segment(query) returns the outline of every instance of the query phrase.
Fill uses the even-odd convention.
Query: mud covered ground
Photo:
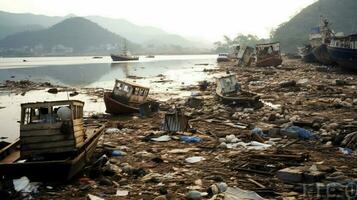
[[[106,132],[98,145],[95,161],[105,153],[108,161],[101,166],[89,167],[68,183],[41,183],[38,194],[31,194],[36,199],[87,199],[89,194],[105,199],[186,199],[190,191],[206,192],[213,184],[223,182],[229,186],[257,192],[262,197],[268,199],[325,199],[332,196],[336,199],[345,199],[357,194],[353,191],[349,195],[345,186],[349,183],[357,184],[357,167],[356,142],[352,141],[347,145],[342,142],[347,134],[357,132],[357,75],[334,68],[302,63],[298,60],[285,60],[282,66],[271,68],[238,67],[231,63],[220,64],[220,69],[207,73],[235,73],[243,90],[257,93],[264,103],[264,107],[257,109],[232,107],[221,104],[215,96],[215,83],[210,83],[206,91],[198,91],[198,87],[183,88],[183,90],[195,91],[203,100],[203,106],[199,108],[190,108],[184,99],[171,99],[161,103],[161,111],[143,119],[137,114],[125,120],[119,120],[108,115],[93,116],[94,119],[106,120],[107,128],[117,128]],[[160,131],[165,112],[174,106],[181,107],[189,117],[190,128],[186,132],[172,133]],[[277,171],[284,168],[301,166],[304,173],[318,173],[323,175],[311,181],[304,180],[294,183],[284,182],[277,177]],[[293,124],[312,132],[314,137],[303,139],[276,131]],[[264,142],[272,146],[263,150],[255,150],[243,145],[253,141]],[[223,144],[223,138],[231,138],[233,134],[241,144],[230,148]],[[185,143],[179,138],[183,135],[199,137],[203,140],[196,143]],[[332,192],[325,191],[328,183],[336,183],[343,185]],[[224,199],[224,193],[213,195],[209,193],[201,199]],[[158,142],[151,140],[164,135],[170,136],[171,140],[163,142]],[[189,164],[185,159],[193,156],[201,157],[201,161]],[[265,134],[259,136],[251,133],[254,128],[260,128]],[[353,151],[348,154],[342,153],[338,147],[348,147]],[[113,151],[120,151],[124,154],[113,156]],[[12,198],[20,198],[20,194],[14,194]]]

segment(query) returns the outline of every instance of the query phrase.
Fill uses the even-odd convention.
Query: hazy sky
[[[262,37],[267,37],[271,29],[286,21],[302,9],[317,0],[0,0],[0,10],[19,13],[25,12],[29,13],[42,14],[53,16],[63,16],[71,13],[79,16],[94,15],[116,18],[124,18],[134,23],[141,25],[148,25],[161,28],[169,32],[176,33],[186,36],[198,37],[212,41],[221,39],[224,34],[231,36],[241,33],[252,33]]]

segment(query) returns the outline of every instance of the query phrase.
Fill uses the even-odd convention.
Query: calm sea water
[[[157,56],[154,58],[148,58],[140,57],[140,61],[118,62],[112,62],[110,57],[104,57],[100,59],[94,59],[91,57],[54,57],[0,58],[0,82],[7,80],[28,80],[40,82],[50,81],[52,84],[63,85],[76,88],[82,88],[86,87],[112,89],[115,79],[123,79],[133,81],[142,84],[151,88],[150,93],[156,94],[157,98],[168,98],[189,95],[190,91],[180,91],[180,88],[197,83],[202,80],[210,80],[214,77],[202,71],[205,69],[211,69],[216,67],[216,55],[185,55],[173,56]],[[0,93],[0,107],[6,107],[0,110],[0,123],[1,127],[0,136],[8,137],[9,141],[15,140],[19,134],[19,123],[17,122],[20,118],[20,104],[28,102],[60,100],[68,99],[67,93],[63,92],[56,94],[51,94],[42,90],[28,92],[23,96],[5,91]],[[96,112],[105,112],[105,106],[102,99],[95,99],[94,102],[92,97],[81,94],[74,97],[69,97],[69,99],[77,99],[85,102],[85,114]],[[164,75],[166,82],[161,82],[161,75]],[[141,79],[130,79],[130,77],[141,77]],[[26,62],[22,62],[25,58]]]

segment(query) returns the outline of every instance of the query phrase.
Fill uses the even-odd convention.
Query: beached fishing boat
[[[347,69],[357,70],[357,34],[352,35],[340,37],[334,37],[331,41],[330,45],[327,48],[329,54],[334,62],[335,62],[340,66]]]
[[[229,56],[228,55],[230,54],[226,53],[219,53],[218,57],[217,58],[217,62],[229,62],[230,60]]]
[[[256,55],[257,53],[256,60],[256,66],[259,67],[279,66],[282,62],[282,60],[280,50],[280,43],[276,42],[277,43],[258,44],[256,46]]]
[[[255,108],[259,108],[263,106],[259,96],[253,93],[241,90],[240,85],[238,82],[235,74],[229,74],[231,75],[223,76],[221,77],[216,79],[216,94],[219,100],[223,103],[228,105],[240,107]]]
[[[0,150],[0,177],[11,178],[16,178],[26,176],[31,180],[49,180],[60,181],[69,180],[81,170],[90,160],[96,148],[97,143],[104,130],[104,125],[92,124],[83,122],[83,102],[74,100],[66,101],[39,102],[22,104],[21,108],[20,135],[19,139]]]
[[[106,107],[106,112],[113,114],[126,114],[130,113],[139,112],[139,106],[147,102],[147,98],[150,89],[146,87],[136,84],[125,81],[117,80],[116,79],[114,87],[112,92],[106,92],[104,95],[104,100]]]
[[[319,63],[326,65],[330,65],[334,64],[334,63],[329,54],[327,50],[327,46],[330,42],[333,35],[333,31],[330,29],[328,20],[322,17],[321,18],[320,26],[312,29],[313,30],[309,37],[313,48],[312,49],[311,51]]]

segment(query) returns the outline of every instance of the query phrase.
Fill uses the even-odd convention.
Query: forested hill
[[[331,23],[331,28],[337,32],[344,32],[346,36],[348,34],[357,33],[357,0],[320,0],[318,1],[302,10],[302,11],[287,22],[282,24],[277,28],[273,34],[273,41],[280,41],[282,46],[282,52],[297,52],[297,47],[308,43],[308,35],[312,27],[318,26],[320,19],[321,15],[327,18]]]
[[[115,49],[120,49],[119,45],[123,45],[124,38],[103,28],[97,24],[87,19],[79,17],[72,17],[74,18],[69,18],[50,27],[50,28],[37,31],[27,31],[11,35],[1,40],[0,41],[0,47],[7,49],[14,49],[31,48],[31,51],[42,52],[49,53],[47,52],[58,53],[62,52],[65,53],[73,53],[100,52],[111,51]],[[141,47],[128,41],[127,44],[129,49],[136,50]]]

